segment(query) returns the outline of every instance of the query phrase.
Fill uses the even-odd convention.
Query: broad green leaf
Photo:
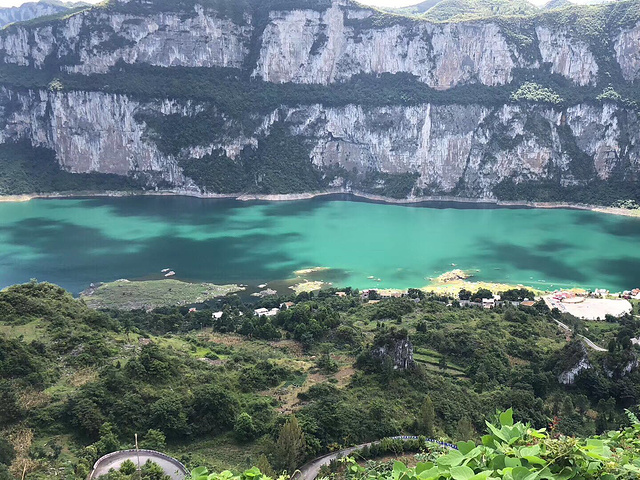
[[[489,435],[485,435],[481,438],[483,446],[492,447],[494,444],[494,440],[493,436]]]
[[[552,473],[548,467],[543,468],[545,469],[539,471],[538,478],[540,479],[555,480],[555,474]]]
[[[253,467],[250,469],[245,471],[243,475],[250,478],[259,477],[262,475],[260,471],[257,467]]]
[[[434,464],[431,462],[420,462],[416,465],[415,470],[416,474],[418,474],[418,475],[424,471],[428,470],[434,467]]]
[[[588,457],[598,460],[603,461],[607,461],[610,455],[605,455],[605,452],[601,452],[591,451],[587,450],[586,453]]]
[[[520,456],[522,457],[531,456],[535,456],[539,455],[540,451],[540,446],[538,445],[533,445],[535,446],[527,447],[522,447],[519,451]]]
[[[587,472],[592,474],[596,472],[600,469],[600,465],[602,465],[598,462],[590,462],[587,469]]]
[[[442,472],[440,470],[437,466],[435,466],[427,470],[425,470],[418,475],[419,480],[425,480],[434,478],[438,478],[440,477]]]
[[[486,423],[487,425],[490,430],[494,436],[505,442],[508,442],[508,438],[499,430],[493,425],[491,423],[487,422]]]
[[[493,470],[487,470],[489,471],[484,471],[477,474],[470,478],[469,480],[485,480],[489,477],[490,477],[493,472]]]
[[[522,457],[525,459],[531,464],[538,465],[546,465],[547,462],[541,458],[537,456],[529,455]]]
[[[528,476],[532,473],[528,468],[520,466],[516,466],[511,472],[511,473],[513,480],[526,480]]]
[[[499,454],[494,457],[490,462],[490,467],[494,469],[501,469],[505,468],[505,455],[501,454]]]
[[[501,413],[499,417],[501,425],[506,426],[513,426],[513,411],[511,408],[505,411],[506,412]]]
[[[456,467],[452,467],[450,470],[451,475],[454,480],[468,480],[474,476],[474,471],[470,468],[466,466],[458,466]]]
[[[461,441],[456,444],[460,452],[464,455],[473,450],[476,446],[475,442],[471,441]]]
[[[458,450],[453,450],[447,454],[442,456],[437,459],[437,464],[445,466],[455,466],[459,465],[463,462],[465,458]]]
[[[576,471],[570,467],[566,467],[560,472],[555,474],[552,478],[559,480],[568,480],[572,478],[576,475]]]
[[[483,455],[485,452],[485,448],[480,446],[477,446],[474,448],[469,452],[465,454],[465,458],[468,460],[476,458]]]
[[[399,461],[395,461],[394,464],[393,469],[394,473],[401,473],[406,471],[407,469],[406,465]]]
[[[505,457],[504,462],[506,467],[519,467],[523,464],[521,464],[521,460],[519,458],[509,457]]]

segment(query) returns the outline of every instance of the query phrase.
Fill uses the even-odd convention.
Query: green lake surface
[[[473,279],[534,286],[549,290],[563,287],[607,288],[614,291],[640,286],[640,220],[586,211],[562,209],[551,210],[492,208],[479,208],[462,204],[428,206],[379,204],[344,198],[318,198],[310,200],[272,203],[157,196],[139,197],[37,200],[21,203],[0,203],[0,288],[34,279],[56,283],[77,294],[94,282],[128,279],[162,278],[161,269],[169,268],[177,272],[176,279],[220,283],[238,283],[254,285],[292,278],[295,270],[318,266],[332,268],[312,278],[359,288],[400,288],[425,286],[431,278],[454,268],[476,271]]]

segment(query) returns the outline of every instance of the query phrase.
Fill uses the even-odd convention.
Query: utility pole
[[[135,434],[135,445],[137,458],[137,462],[138,466],[137,467],[138,473],[138,477],[141,478],[141,474],[140,457],[138,443],[138,437],[136,432]]]

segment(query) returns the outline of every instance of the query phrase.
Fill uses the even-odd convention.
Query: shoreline
[[[499,207],[547,209],[565,209],[582,210],[621,216],[640,218],[640,210],[632,210],[615,207],[557,202],[504,201],[488,198],[475,198],[440,196],[412,197],[403,199],[398,199],[362,192],[336,189],[326,191],[292,194],[225,194],[203,193],[186,190],[147,191],[63,192],[57,192],[37,194],[0,195],[0,203],[22,203],[37,199],[69,199],[113,197],[158,196],[180,196],[204,199],[227,199],[247,202],[253,201],[281,202],[286,201],[309,200],[315,198],[338,195],[346,195],[365,200],[393,205],[411,205],[435,203],[448,203],[484,205]]]

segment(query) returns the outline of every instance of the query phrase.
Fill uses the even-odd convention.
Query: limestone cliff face
[[[616,40],[615,45],[616,58],[620,66],[625,79],[628,81],[634,81],[640,78],[640,22],[631,29],[625,30],[621,32]]]
[[[42,91],[17,92],[2,88],[0,94],[5,127],[0,133],[0,143],[28,138],[34,146],[50,148],[55,151],[62,168],[73,173],[84,173],[97,172],[140,177],[152,184],[165,183],[178,188],[195,188],[192,182],[184,177],[175,160],[161,154],[153,143],[146,140],[145,126],[134,119],[134,114],[142,108],[140,104],[125,96],[92,92],[70,92],[66,93]],[[159,114],[181,113],[187,115],[194,110],[188,105],[179,106],[169,100],[147,107],[156,109]]]
[[[348,79],[360,73],[411,73],[432,87],[447,88],[463,83],[478,81],[486,85],[498,85],[510,82],[512,69],[517,65],[517,52],[508,46],[498,27],[492,23],[435,25],[427,22],[408,22],[381,28],[358,28],[358,23],[367,21],[374,13],[370,10],[351,8],[349,2],[334,2],[332,6],[323,12],[308,10],[298,10],[287,12],[273,12],[263,34],[259,59],[253,75],[272,82],[286,82],[327,84]]]
[[[251,32],[251,27],[234,24],[230,19],[218,17],[215,13],[198,5],[186,16],[178,13],[160,12],[142,16],[112,12],[98,8],[80,12],[57,25],[44,25],[36,28],[19,25],[12,26],[0,36],[0,50],[4,52],[4,62],[21,65],[43,68],[46,61],[60,64],[60,70],[81,74],[105,73],[119,61],[168,67],[172,66],[227,67],[238,68],[242,66]]]
[[[27,2],[19,6],[4,8],[0,8],[0,28],[10,23],[26,21],[39,17],[50,15],[54,15],[69,10],[65,5],[55,5],[45,2]]]
[[[309,160],[323,171],[337,166],[348,172],[417,173],[416,187],[429,195],[454,194],[492,199],[494,187],[506,178],[518,181],[558,178],[567,186],[585,181],[573,173],[570,158],[565,151],[568,136],[576,139],[577,148],[593,159],[590,168],[603,180],[624,168],[629,175],[640,173],[640,120],[635,112],[621,112],[614,104],[573,106],[565,111],[541,106],[533,108],[514,105],[491,108],[479,105],[442,105],[426,104],[407,107],[395,106],[366,109],[361,106],[327,107],[319,104],[294,108],[283,107],[256,119],[254,130],[231,130],[210,143],[203,143],[186,148],[176,155],[162,153],[151,138],[148,127],[138,114],[151,113],[158,116],[189,117],[210,106],[204,103],[168,101],[138,101],[123,95],[89,92],[14,91],[4,87],[0,92],[1,115],[6,121],[0,133],[0,142],[27,138],[34,144],[54,149],[62,166],[70,172],[99,172],[133,176],[145,179],[153,186],[162,183],[183,191],[199,191],[198,186],[181,172],[180,160],[203,157],[221,148],[230,159],[236,159],[245,148],[256,148],[260,140],[269,136],[275,122],[283,122],[289,135],[304,138],[309,147]],[[345,179],[337,177],[335,185],[350,188]]]
[[[543,63],[550,63],[552,73],[556,73],[571,79],[576,83],[580,85],[586,85],[595,83],[598,67],[594,57],[587,44],[578,40],[572,39],[566,31],[558,30],[554,30],[548,27],[536,27],[536,32],[539,44],[539,48]]]
[[[224,161],[240,162],[282,126],[289,139],[301,139],[307,150],[302,159],[315,165],[332,188],[358,189],[356,179],[375,172],[387,175],[410,174],[417,177],[407,196],[443,195],[494,199],[496,187],[506,181],[519,182],[553,180],[564,186],[585,185],[592,179],[637,179],[640,174],[640,122],[637,109],[628,104],[596,101],[594,91],[601,92],[602,57],[572,30],[542,22],[526,31],[494,19],[454,23],[435,23],[382,14],[347,0],[328,0],[276,2],[277,9],[262,11],[258,0],[245,0],[250,7],[218,9],[195,2],[182,10],[155,8],[154,0],[115,0],[108,6],[85,10],[62,20],[12,25],[0,31],[0,68],[26,67],[19,84],[0,85],[0,143],[23,139],[54,150],[61,166],[71,172],[100,172],[131,176],[144,180],[148,186],[188,192],[216,193],[184,169],[189,161],[224,155]],[[212,76],[228,74],[246,86],[264,81],[269,88],[294,90],[293,100],[254,109],[249,95],[233,114],[220,110],[213,91],[203,101],[171,100],[167,98],[190,98],[184,93],[155,97],[90,82],[100,74],[118,72],[124,64],[157,66],[180,90],[176,67],[190,67]],[[428,101],[399,98],[366,106],[350,98],[329,104],[323,99],[306,100],[303,93],[308,88],[330,90],[361,78],[398,73],[417,79],[417,88],[429,91]],[[453,92],[470,87],[486,96],[521,85],[523,73],[561,76],[569,88],[589,90],[592,98],[558,105],[509,102],[509,96],[458,101]],[[624,26],[610,33],[611,60],[629,85],[640,77],[640,24]],[[200,112],[205,112],[206,125],[188,145],[175,149],[162,148],[148,116],[165,121],[169,131],[180,129]],[[71,87],[42,87],[58,76],[74,79]],[[50,76],[37,88],[26,82],[30,74]],[[446,100],[432,101],[438,95],[449,95]],[[192,97],[203,98],[197,90]]]
[[[513,79],[515,69],[538,69],[542,64],[551,64],[551,71],[582,85],[592,84],[598,72],[598,66],[588,45],[565,30],[543,26],[536,27],[533,42],[537,50],[526,57],[497,22],[486,21],[437,24],[396,16],[385,15],[347,0],[334,0],[326,4],[326,8],[261,11],[259,6],[234,16],[197,4],[182,11],[149,11],[145,13],[130,9],[129,5],[144,5],[152,2],[118,0],[109,8],[95,8],[78,13],[61,22],[30,26],[14,25],[0,33],[1,62],[43,68],[47,65],[65,71],[85,74],[104,73],[119,62],[169,66],[249,68],[253,76],[267,81],[328,84],[346,80],[358,74],[408,72],[433,88],[444,89],[467,83],[479,83],[491,86],[506,84]],[[640,27],[616,32],[615,46],[619,63],[627,79],[637,78],[640,63],[637,46]],[[255,63],[246,65],[251,48],[256,49]]]

